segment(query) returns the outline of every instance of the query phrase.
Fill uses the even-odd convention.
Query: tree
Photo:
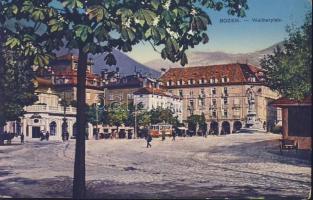
[[[150,111],[151,119],[151,123],[154,124],[161,123],[163,122],[171,124],[176,126],[178,123],[178,117],[173,115],[175,114],[174,113],[171,109],[167,108],[163,108],[160,107],[153,109]]]
[[[207,125],[205,117],[203,113],[200,115],[192,115],[187,118],[188,128],[190,130],[196,131],[197,127],[197,125],[199,129],[205,132],[207,131]]]
[[[37,100],[37,96],[34,93],[35,87],[33,82],[34,76],[34,71],[30,68],[30,64],[25,56],[21,55],[19,51],[14,53],[5,46],[3,44],[4,39],[4,35],[2,31],[0,33],[0,99],[0,127],[3,127],[7,121],[19,120],[19,119],[24,113],[24,107],[33,104]],[[17,58],[16,55],[20,55]]]
[[[128,118],[128,113],[127,106],[125,105],[116,105],[118,106],[113,106],[110,110],[108,114],[109,123],[110,125],[114,125],[118,127],[125,123],[125,122]]]
[[[77,117],[77,129],[78,133],[76,141],[73,194],[74,198],[85,198],[85,142],[84,131],[86,122],[85,109],[85,85],[87,61],[88,54],[106,53],[105,62],[111,66],[117,63],[111,51],[116,48],[125,52],[132,51],[132,46],[142,41],[148,41],[152,46],[161,46],[161,57],[174,62],[180,60],[183,66],[188,62],[185,52],[189,47],[193,47],[201,42],[208,43],[208,36],[205,31],[211,22],[204,8],[219,10],[226,6],[230,15],[244,16],[247,8],[246,0],[125,0],[121,1],[113,0],[90,0],[86,1],[80,0],[12,0],[8,1],[0,1],[0,18],[1,28],[5,29],[10,35],[6,43],[12,49],[25,48],[24,55],[29,56],[34,65],[48,65],[49,59],[53,58],[52,51],[64,46],[70,49],[78,49],[78,67],[77,100],[78,104]],[[10,21],[14,26],[7,26]],[[25,20],[29,22],[23,24]]]
[[[287,27],[287,31],[290,37],[284,41],[283,48],[279,46],[276,47],[272,55],[268,55],[264,57],[261,61],[261,65],[264,70],[265,68],[265,75],[266,81],[270,88],[279,92],[282,96],[290,98],[301,99],[308,95],[312,95],[312,86],[311,82],[312,78],[312,45],[312,14],[311,12],[307,14],[305,22],[302,26],[297,28],[293,27]]]

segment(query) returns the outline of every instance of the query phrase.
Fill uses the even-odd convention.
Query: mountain
[[[156,78],[160,76],[160,72],[159,71],[152,68],[150,68],[140,63],[129,57],[125,54],[119,51],[114,49],[113,51],[113,55],[114,55],[117,62],[117,66],[109,66],[105,64],[104,58],[106,54],[102,54],[92,55],[88,56],[94,60],[94,66],[93,71],[96,73],[100,73],[102,69],[116,70],[116,67],[119,67],[120,74],[123,76],[124,75],[130,75],[135,74],[135,71],[140,72],[145,75]],[[79,55],[77,50],[69,50],[65,48],[63,48],[58,51],[56,51],[56,55],[59,56],[71,53],[75,55]]]
[[[274,49],[277,45],[282,46],[283,42],[280,42],[262,50],[249,53],[242,53],[236,54],[221,52],[197,52],[199,51],[191,52],[187,53],[188,61],[187,67],[196,66],[212,65],[219,64],[234,63],[238,62],[243,63],[248,63],[256,66],[260,66],[260,65],[259,61],[264,57],[264,55],[272,54]],[[176,67],[180,67],[182,66],[178,63],[173,63],[167,60],[160,59],[156,59],[143,64],[147,66],[156,70],[160,70],[162,68],[168,69],[169,68]]]

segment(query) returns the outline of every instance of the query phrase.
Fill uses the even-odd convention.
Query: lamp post
[[[137,105],[135,102],[135,110],[134,115],[135,113],[134,119],[135,117],[134,121],[135,123],[134,130],[134,135],[135,139],[138,138],[137,135]]]
[[[96,105],[96,140],[98,140],[99,131],[98,130],[98,120],[99,122],[98,117],[98,107],[100,110],[100,105],[102,104],[99,103],[94,104]]]
[[[63,98],[64,99],[60,98],[59,99],[61,106],[63,103],[63,117],[62,132],[62,138],[66,136],[67,132],[67,126],[66,111],[66,107],[67,105],[65,97],[65,91],[63,94]]]

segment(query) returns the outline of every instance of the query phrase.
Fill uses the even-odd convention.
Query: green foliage
[[[112,0],[90,0],[86,1],[80,0],[12,0],[8,1],[0,1],[0,30],[4,30],[9,36],[18,39],[12,44],[8,44],[13,51],[22,50],[29,46],[29,53],[36,56],[29,57],[30,63],[43,66],[47,63],[45,58],[52,59],[53,51],[65,46],[71,49],[79,49],[78,71],[85,71],[88,53],[107,53],[106,63],[110,65],[116,64],[114,57],[111,53],[114,48],[125,51],[130,51],[132,46],[142,41],[147,41],[154,46],[162,47],[161,56],[174,62],[181,60],[181,64],[185,65],[188,61],[185,52],[188,48],[192,48],[201,42],[205,43],[209,40],[204,33],[210,23],[207,13],[203,11],[205,7],[212,9],[219,10],[223,7],[227,8],[229,14],[242,17],[247,6],[246,0],[155,0],[151,1],[141,0],[126,0],[122,1]],[[73,190],[74,198],[85,198],[85,145],[77,145],[76,152]],[[118,124],[125,118],[125,112],[121,110],[111,114]],[[78,95],[79,106],[78,110],[84,111],[86,107],[82,105],[83,95]],[[85,93],[85,84],[79,84],[77,94]],[[85,123],[84,115],[80,115],[77,119],[77,123]],[[33,41],[25,41],[26,35],[32,35]],[[84,129],[80,128],[78,136],[83,134]],[[77,142],[83,143],[84,139],[78,137]],[[150,35],[145,33],[152,27]],[[9,22],[15,26],[7,26]],[[83,74],[82,80],[87,77]]]
[[[244,18],[247,7],[246,0],[163,0],[143,1],[139,0],[115,1],[111,0],[107,1],[58,0],[33,1],[31,0],[14,0],[10,1],[1,1],[0,12],[0,28],[6,30],[11,37],[8,40],[7,44],[11,49],[26,48],[30,43],[32,47],[29,51],[36,56],[32,58],[32,63],[41,66],[46,65],[52,54],[52,50],[65,46],[69,48],[75,48],[82,49],[86,53],[110,53],[115,48],[126,52],[131,51],[131,47],[142,40],[151,42],[152,46],[160,46],[162,58],[171,60],[173,62],[181,60],[181,64],[184,65],[188,62],[185,52],[189,47],[193,47],[201,42],[205,43],[209,41],[206,30],[211,21],[204,9],[208,8],[216,10],[227,9],[229,14]],[[116,64],[111,54],[108,54],[107,63],[111,65]],[[26,34],[30,35],[35,39],[32,41],[25,41]],[[16,23],[15,26],[7,26],[6,20],[12,23]],[[22,19],[29,20],[26,24]]]
[[[176,115],[175,117],[174,114],[172,110],[170,109],[164,109],[160,107],[153,109],[149,112],[151,116],[151,122],[152,124],[163,123],[163,122],[168,123],[173,125],[177,125],[178,124],[178,120]]]
[[[35,88],[33,82],[34,74],[26,57],[19,52],[14,53],[1,43],[4,39],[1,35],[4,36],[3,32],[0,35],[1,45],[0,48],[0,103],[0,126],[5,125],[6,121],[16,120],[24,114],[24,106],[30,105],[36,101],[38,97],[34,93]]]
[[[187,118],[187,121],[189,130],[191,130],[196,131],[198,125],[198,128],[204,131],[208,130],[207,129],[207,127],[206,120],[204,114],[200,115],[192,115]]]
[[[261,60],[261,65],[266,72],[265,74],[266,80],[269,85],[272,89],[277,90],[281,95],[289,98],[300,99],[304,97],[312,94],[312,83],[311,85],[312,77],[311,78],[312,70],[312,26],[311,13],[309,13],[303,26],[299,28],[294,28],[288,27],[287,30],[289,34],[289,38],[284,41],[284,48],[277,46],[275,50],[273,55],[268,55]]]
[[[110,109],[109,110],[108,114],[109,124],[112,125],[116,126],[120,126],[125,123],[128,118],[128,113],[127,106],[125,105],[117,105]]]

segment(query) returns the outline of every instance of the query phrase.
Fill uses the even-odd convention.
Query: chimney
[[[161,68],[161,76],[163,76],[167,70],[165,69],[167,68]]]
[[[160,88],[160,84],[158,80],[156,83],[156,88],[159,89]]]

